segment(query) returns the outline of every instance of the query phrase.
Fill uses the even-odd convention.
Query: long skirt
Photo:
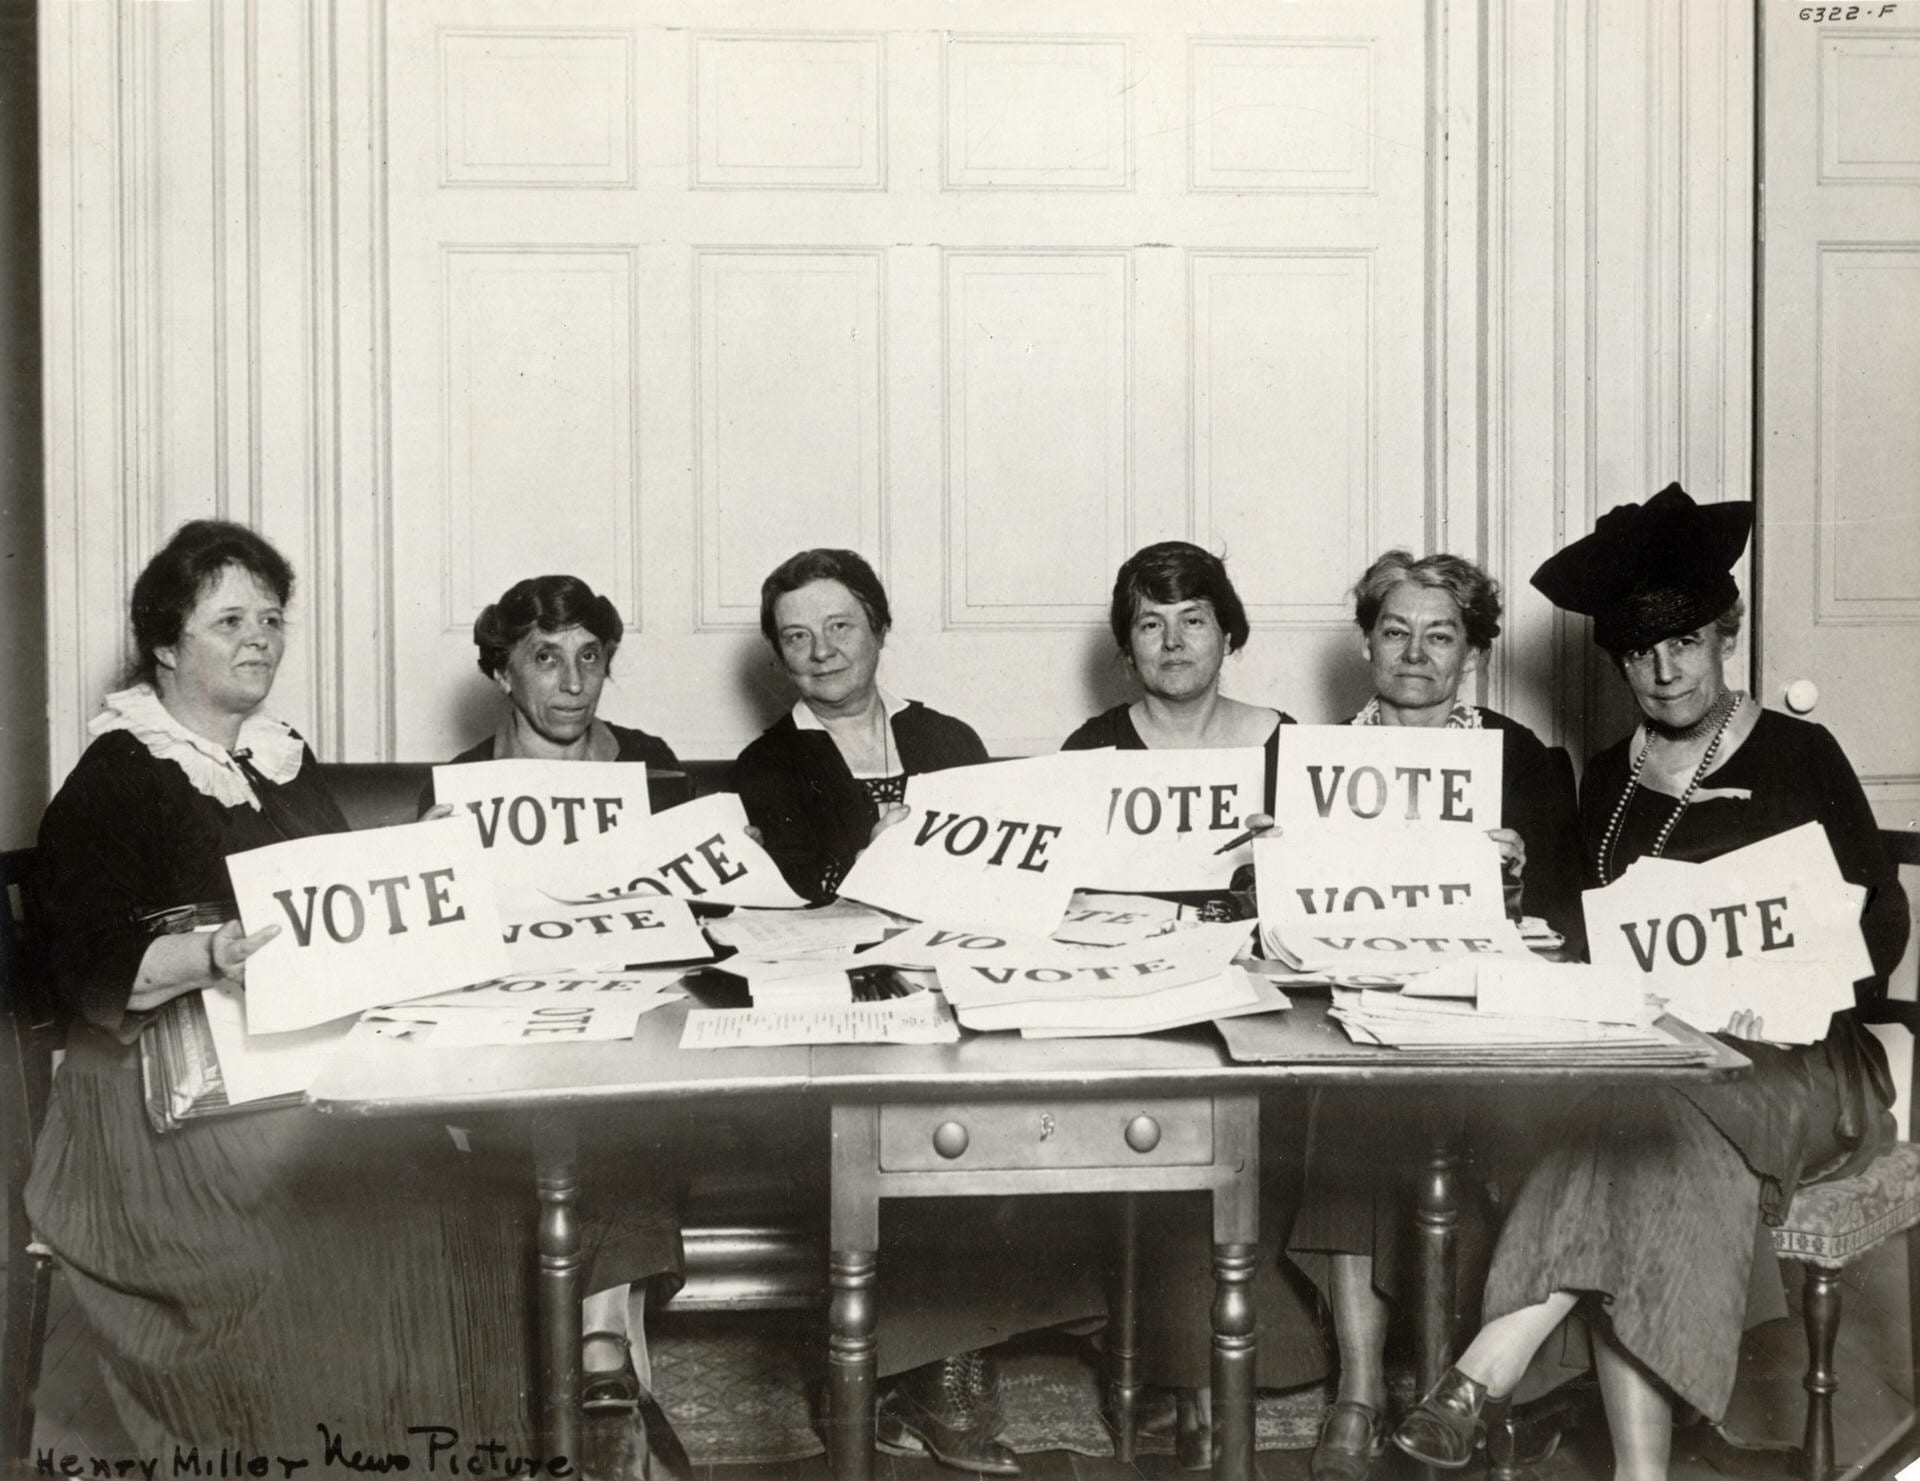
[[[416,1469],[455,1431],[459,1448],[498,1440],[513,1453],[533,1455],[536,1397],[529,1295],[535,1206],[525,1160],[461,1150],[439,1123],[340,1120],[295,1107],[233,1114],[157,1135],[145,1119],[137,1052],[91,1030],[79,1029],[56,1080],[25,1203],[36,1232],[54,1251],[100,1346],[107,1387],[140,1451],[170,1457],[176,1445],[298,1458],[324,1469],[328,1455],[407,1453]],[[599,1262],[603,1272],[662,1248],[658,1217],[610,1220]],[[439,1450],[440,1464],[469,1450]]]

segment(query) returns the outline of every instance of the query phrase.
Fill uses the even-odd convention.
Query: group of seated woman
[[[194,521],[153,558],[132,593],[135,671],[91,725],[96,737],[48,809],[41,833],[42,892],[55,987],[76,1021],[27,1194],[34,1227],[59,1257],[101,1343],[109,1388],[136,1442],[307,1446],[317,1421],[384,1434],[424,1418],[509,1437],[526,1421],[529,1361],[517,1302],[526,1242],[518,1184],[477,1174],[445,1137],[347,1126],[289,1108],[152,1130],[144,1115],[136,1036],[171,997],[244,978],[247,958],[273,935],[235,922],[224,861],[234,851],[345,826],[300,736],[262,712],[282,653],[292,572],[260,536],[230,523]],[[1433,1391],[1391,1423],[1383,1358],[1406,1224],[1405,1109],[1369,1090],[1271,1096],[1263,1107],[1264,1243],[1256,1270],[1259,1383],[1290,1387],[1326,1372],[1318,1306],[1331,1308],[1339,1378],[1312,1461],[1316,1481],[1359,1481],[1388,1442],[1441,1467],[1467,1462],[1488,1417],[1529,1375],[1548,1383],[1569,1346],[1548,1341],[1576,1311],[1585,1323],[1623,1475],[1663,1476],[1673,1404],[1723,1414],[1751,1284],[1780,1290],[1757,1244],[1802,1183],[1856,1166],[1888,1137],[1891,1085],[1877,1043],[1844,1013],[1819,1045],[1776,1048],[1749,1014],[1721,1026],[1757,1067],[1749,1078],[1714,1086],[1569,1095],[1515,1138],[1494,1097],[1468,1111],[1487,1178],[1508,1189],[1486,1286],[1484,1327]],[[1824,728],[1766,711],[1727,681],[1742,609],[1731,571],[1746,546],[1750,504],[1697,505],[1676,487],[1613,512],[1537,571],[1533,583],[1561,608],[1585,615],[1641,711],[1635,731],[1590,761],[1577,803],[1569,760],[1518,723],[1462,696],[1501,630],[1497,586],[1466,559],[1387,552],[1356,583],[1355,618],[1374,693],[1351,724],[1498,729],[1505,763],[1499,845],[1513,910],[1541,917],[1581,950],[1580,894],[1648,856],[1701,861],[1812,820],[1824,827],[1844,876],[1868,889],[1862,924],[1875,971],[1856,991],[1877,994],[1905,944],[1905,905],[1852,768]],[[824,903],[877,833],[899,821],[911,777],[988,759],[976,730],[877,682],[892,615],[880,579],[853,551],[799,552],[764,581],[760,628],[797,702],[739,755],[732,778],[756,834],[800,896]],[[1015,1333],[1102,1315],[1100,1242],[1052,1200],[1006,1200],[889,1224],[881,1304],[879,1438],[972,1471],[1013,1474],[992,1347]],[[1110,630],[1139,697],[1087,720],[1065,748],[1264,747],[1270,812],[1283,711],[1222,694],[1222,669],[1251,635],[1246,611],[1220,558],[1186,542],[1162,542],[1126,560],[1114,581]],[[665,742],[596,715],[624,630],[614,605],[571,576],[520,581],[475,623],[480,669],[505,697],[497,731],[457,757],[675,761]],[[656,1174],[601,1217],[587,1306],[584,1402],[613,1411],[645,1401],[637,1296],[678,1271],[672,1192]],[[1182,1460],[1208,1461],[1206,1227],[1170,1203],[1149,1222],[1143,1376],[1172,1390]]]

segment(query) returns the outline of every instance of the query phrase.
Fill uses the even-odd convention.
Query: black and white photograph
[[[305,1481],[367,1476],[592,1481],[1429,1481],[1913,1481],[1920,1476],[1920,943],[1920,0],[0,0],[0,1131],[6,1154],[0,1476]]]

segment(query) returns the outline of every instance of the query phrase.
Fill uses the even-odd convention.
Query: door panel
[[[974,722],[996,751],[1049,748],[1091,711],[1127,693],[1103,619],[1114,566],[1145,541],[1186,536],[1226,553],[1258,625],[1229,690],[1312,718],[1332,717],[1350,700],[1346,587],[1385,543],[1426,546],[1427,14],[1418,2],[1103,6],[1098,31],[1066,33],[1025,5],[838,2],[797,27],[787,7],[677,3],[636,11],[612,0],[457,0],[390,10],[388,36],[396,752],[413,758],[450,754],[496,722],[496,695],[475,675],[469,629],[479,609],[518,576],[572,569],[611,594],[630,624],[604,712],[663,734],[687,756],[730,756],[791,700],[757,634],[758,581],[775,562],[806,544],[850,544],[874,560],[895,601],[883,683]]]
[[[1920,16],[1907,5],[1799,7],[1769,2],[1764,11],[1763,181],[1762,502],[1759,674],[1762,700],[1798,709],[1835,731],[1866,784],[1884,824],[1913,827],[1920,809],[1920,695],[1912,652],[1920,617],[1920,227]]]

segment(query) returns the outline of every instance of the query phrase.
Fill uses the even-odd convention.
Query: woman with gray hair
[[[1463,681],[1480,670],[1500,629],[1502,607],[1497,584],[1474,564],[1453,554],[1413,555],[1397,548],[1376,559],[1353,589],[1356,621],[1376,692],[1349,723],[1499,731],[1503,754],[1501,827],[1489,831],[1503,854],[1510,900],[1577,944],[1580,929],[1578,820],[1571,764],[1564,750],[1545,747],[1525,725],[1460,697]],[[1328,1286],[1340,1361],[1339,1387],[1311,1462],[1314,1481],[1360,1481],[1386,1444],[1384,1348],[1391,1303],[1401,1289],[1408,1253],[1399,1244],[1410,1227],[1405,1126],[1418,1107],[1388,1092],[1320,1092],[1312,1114],[1305,1192],[1288,1249],[1329,1256]]]

